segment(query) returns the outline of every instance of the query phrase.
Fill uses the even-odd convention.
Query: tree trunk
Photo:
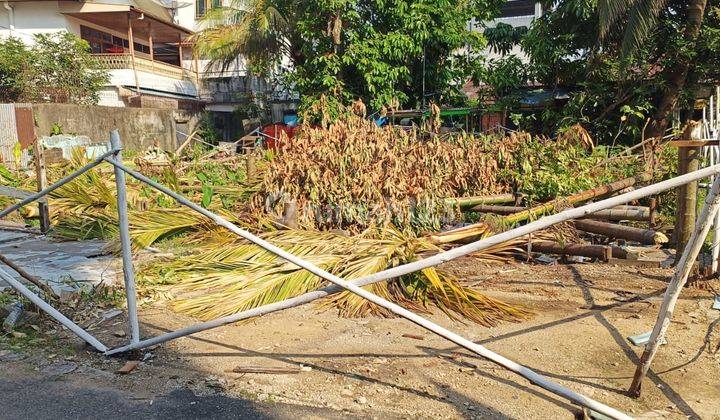
[[[648,130],[649,137],[659,137],[663,135],[668,126],[671,113],[676,104],[685,84],[692,59],[687,57],[682,57],[669,71],[667,78],[667,86],[660,100],[653,116],[653,122]],[[687,10],[687,21],[684,32],[684,37],[687,42],[687,48],[693,50],[700,31],[707,3],[707,0],[690,0]]]

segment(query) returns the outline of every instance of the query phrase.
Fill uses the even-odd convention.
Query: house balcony
[[[92,54],[99,64],[100,68],[108,70],[134,70],[154,75],[161,76],[177,80],[185,80],[193,82],[197,82],[197,75],[195,71],[163,62],[146,58],[136,53],[133,66],[133,59],[131,53],[105,53],[101,54]]]

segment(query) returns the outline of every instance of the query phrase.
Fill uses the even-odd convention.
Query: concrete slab
[[[103,255],[104,241],[95,240],[58,242],[37,234],[0,229],[0,253],[30,273],[46,281],[58,293],[63,290],[76,290],[81,287],[89,287],[102,283],[109,284],[122,279],[121,263],[119,259],[108,255]],[[19,275],[8,267],[3,267],[20,279]],[[0,289],[7,287],[3,284]]]

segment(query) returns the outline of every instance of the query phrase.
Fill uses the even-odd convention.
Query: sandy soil
[[[77,339],[69,336],[57,345],[70,346],[70,350],[48,359],[53,349],[38,350],[26,363],[46,364],[65,356],[83,366],[70,375],[72,381],[90,381],[148,398],[185,386],[200,394],[222,394],[265,401],[321,407],[345,416],[388,418],[571,418],[579,412],[578,408],[487,361],[480,359],[401,319],[343,319],[310,306],[270,315],[244,324],[224,327],[158,346],[138,356],[147,358],[131,375],[120,376],[112,373],[125,361],[78,350]],[[441,314],[432,315],[431,319],[511,359],[528,366],[570,388],[640,418],[691,418],[720,419],[720,352],[713,353],[720,340],[720,311],[710,309],[715,291],[720,291],[720,281],[704,281],[687,288],[679,302],[667,345],[663,346],[645,383],[642,398],[635,400],[625,395],[642,348],[630,345],[625,337],[650,330],[671,270],[611,266],[606,264],[583,264],[548,266],[518,264],[489,267],[465,258],[449,268],[489,295],[529,307],[538,314],[528,321],[489,328],[452,322]],[[144,336],[188,325],[194,321],[156,306],[144,308],[141,315]],[[125,324],[117,317],[95,330],[108,345],[121,345],[127,338],[116,337]],[[237,366],[304,367],[297,374],[238,374],[231,371]],[[402,334],[420,335],[422,340]]]

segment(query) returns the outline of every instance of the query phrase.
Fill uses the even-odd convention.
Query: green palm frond
[[[171,261],[153,262],[143,268],[141,276],[145,285],[161,288],[172,296],[171,306],[178,311],[204,319],[216,318],[296,296],[326,286],[328,282],[252,244],[232,238],[218,238],[198,253]],[[265,233],[264,238],[330,272],[348,280],[360,278],[416,259],[417,253],[436,248],[424,240],[405,236],[394,230],[388,228],[379,236],[366,234],[350,237],[328,232],[288,230]],[[453,318],[463,316],[482,325],[493,325],[501,320],[515,321],[529,317],[529,312],[485,296],[474,290],[461,286],[455,277],[434,269],[427,270],[396,280],[369,285],[364,288],[380,296],[414,310],[428,311],[430,306],[435,306]],[[342,316],[352,317],[373,315],[390,316],[386,311],[353,294],[341,293],[321,302],[321,308],[337,308]]]
[[[255,0],[245,1],[237,0],[231,2],[228,6],[215,8],[209,11],[200,23],[202,29],[194,37],[196,51],[199,55],[209,58],[212,66],[218,66],[225,68],[235,61],[240,55],[253,62],[266,62],[278,59],[288,52],[288,34],[291,29],[291,24],[281,11],[269,0]]]
[[[632,0],[628,1],[618,0],[599,0],[598,5],[599,30],[600,40],[604,40],[613,29],[621,27],[623,33],[621,45],[621,53],[623,57],[628,57],[638,50],[656,27],[661,13],[667,5],[668,0]]]

